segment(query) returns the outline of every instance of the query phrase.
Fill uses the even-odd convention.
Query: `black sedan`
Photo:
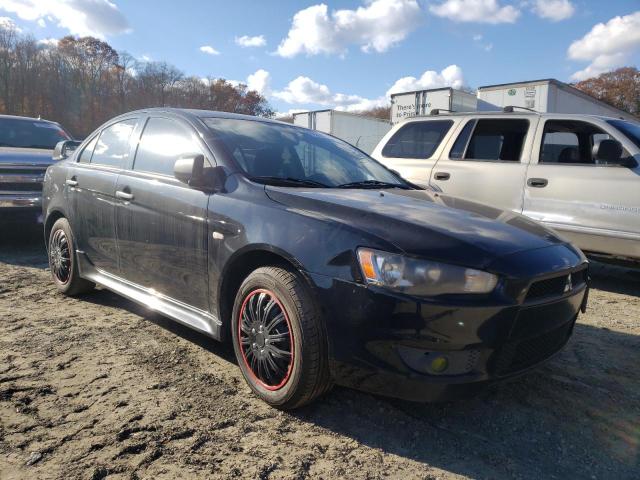
[[[502,211],[413,186],[357,149],[331,136],[271,120],[209,111],[166,109],[151,109],[124,114],[99,127],[71,156],[47,169],[44,192],[45,232],[53,281],[62,292],[72,296],[87,292],[98,284],[220,340],[231,339],[243,375],[254,392],[271,405],[291,409],[310,402],[335,384],[412,400],[438,400],[462,397],[493,381],[517,375],[545,361],[565,345],[587,297],[588,264],[582,253],[550,230],[515,213]]]

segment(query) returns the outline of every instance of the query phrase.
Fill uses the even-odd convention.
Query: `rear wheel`
[[[66,218],[60,218],[54,223],[49,236],[48,254],[51,273],[54,282],[59,291],[67,295],[72,296],[88,292],[94,288],[95,284],[84,279],[79,276],[75,252],[74,242],[70,226]]]
[[[297,274],[279,267],[261,267],[250,274],[239,288],[234,305],[232,327],[234,350],[243,375],[251,388],[261,399],[273,406],[284,409],[292,409],[310,402],[327,390],[331,384],[328,371],[327,359],[326,334],[316,307],[302,278]]]

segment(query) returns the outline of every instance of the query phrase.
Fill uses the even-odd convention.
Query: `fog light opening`
[[[435,373],[443,373],[449,366],[449,362],[447,357],[443,356],[438,356],[432,360],[430,366],[431,370]]]

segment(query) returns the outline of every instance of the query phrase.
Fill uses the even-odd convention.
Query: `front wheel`
[[[48,250],[49,264],[53,280],[58,290],[67,295],[72,296],[88,292],[94,288],[95,284],[80,277],[78,271],[78,267],[76,259],[74,241],[70,226],[66,218],[60,218],[54,223],[49,236]]]
[[[279,267],[261,267],[250,274],[241,285],[236,296],[233,312],[232,331],[235,354],[244,377],[253,391],[268,404],[283,409],[292,409],[307,404],[330,388],[331,384],[328,369],[326,334],[318,311],[302,278],[297,274]]]

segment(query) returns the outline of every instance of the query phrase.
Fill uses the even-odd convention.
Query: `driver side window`
[[[549,120],[545,124],[539,159],[539,164],[578,165],[619,165],[617,161],[609,162],[605,159],[595,157],[594,146],[599,145],[602,141],[615,139],[598,127],[588,122],[569,120]]]

